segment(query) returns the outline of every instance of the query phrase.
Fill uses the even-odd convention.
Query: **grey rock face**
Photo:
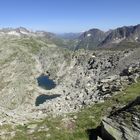
[[[92,29],[88,31],[83,33],[79,38],[79,40],[80,40],[78,45],[77,48],[77,49],[81,48],[90,49],[97,47],[106,37],[107,35],[108,34],[98,29]]]
[[[124,107],[116,111],[107,118],[105,118],[102,122],[102,137],[106,136],[105,135],[105,131],[109,133],[115,140],[139,140],[140,138],[140,97],[136,97],[138,98],[132,102]]]

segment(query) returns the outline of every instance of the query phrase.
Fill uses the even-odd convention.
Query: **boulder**
[[[101,127],[101,134],[103,139],[110,139],[111,137],[111,140],[139,140],[140,138],[140,96],[133,101],[124,107],[117,110],[112,114],[111,114],[107,117],[106,117],[102,120]]]

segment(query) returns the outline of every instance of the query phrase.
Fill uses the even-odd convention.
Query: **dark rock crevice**
[[[101,125],[94,129],[89,129],[88,128],[87,133],[89,137],[89,140],[98,140],[99,138],[103,140],[115,140],[115,138],[107,132],[105,128],[104,129],[103,124],[101,124]]]

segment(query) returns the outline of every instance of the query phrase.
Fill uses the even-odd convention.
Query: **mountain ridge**
[[[140,24],[136,24],[138,25],[130,26],[124,26],[114,29],[110,30],[105,32],[99,29],[94,28],[87,31],[82,34],[79,39],[79,44],[77,45],[77,49],[82,48],[86,49],[90,48],[91,49],[99,47],[113,47],[114,44],[118,44],[122,42],[140,42]],[[91,47],[86,47],[89,46]]]
[[[0,29],[0,36],[9,35],[9,36],[26,37],[34,37],[43,38],[53,42],[58,46],[61,47],[63,47],[71,49],[79,49],[83,48],[85,49],[104,48],[114,48],[123,43],[123,42],[130,43],[128,42],[135,43],[139,43],[140,41],[140,24],[136,24],[138,25],[130,26],[124,26],[113,29],[107,31],[103,31],[99,29],[95,28],[89,30],[82,33],[83,32],[77,33],[68,33],[58,34],[45,31],[41,30],[32,31],[27,29],[23,27],[15,28],[6,28]]]

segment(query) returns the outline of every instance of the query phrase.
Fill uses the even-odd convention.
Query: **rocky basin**
[[[140,49],[135,49],[117,50],[113,51],[109,50],[103,50],[101,51],[97,50],[91,51],[85,50],[81,50],[73,51],[57,47],[55,45],[44,42],[43,40],[30,38],[10,38],[1,38],[0,51],[0,80],[0,94],[1,98],[0,103],[0,123],[3,124],[7,123],[18,124],[23,124],[28,122],[32,120],[43,118],[50,114],[54,116],[61,115],[78,111],[85,106],[89,106],[98,102],[102,102],[113,95],[122,90],[125,86],[137,81],[140,75]],[[37,76],[38,78],[41,74],[48,75],[50,79],[54,79],[55,85],[53,82],[53,88],[48,88],[51,90],[47,90],[39,86]],[[41,99],[41,103],[38,103],[38,99]]]

